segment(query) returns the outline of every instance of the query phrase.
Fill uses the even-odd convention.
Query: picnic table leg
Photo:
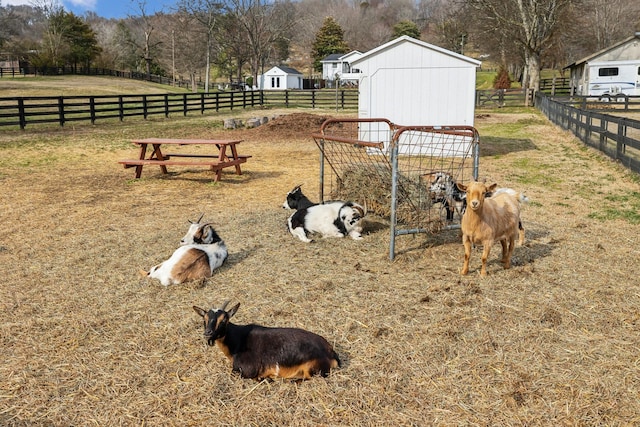
[[[153,144],[154,150],[150,157],[150,159],[165,160],[162,154],[160,147],[161,144]],[[165,165],[159,165],[163,174],[167,174],[168,173],[167,169]]]
[[[140,150],[139,159],[144,161],[145,157],[147,148],[147,144],[141,144],[140,146]],[[142,171],[143,165],[141,164],[136,166],[135,177],[136,179],[140,178]]]
[[[220,145],[216,144],[219,150],[219,153],[218,160],[221,164],[227,160],[226,149],[226,145],[224,144]],[[211,170],[215,172],[216,176],[215,181],[219,181],[221,180],[222,168],[221,166],[211,166]]]
[[[235,144],[231,144],[232,155],[234,160],[237,160],[238,158],[237,149]],[[240,164],[236,164],[235,166],[236,172],[238,175],[242,175]]]

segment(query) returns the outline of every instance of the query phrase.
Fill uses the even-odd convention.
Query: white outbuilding
[[[367,52],[350,62],[351,67],[356,68],[360,71],[359,87],[359,118],[385,118],[398,125],[415,126],[436,126],[457,125],[474,126],[476,69],[481,65],[480,61],[407,36],[402,36]]]
[[[258,86],[260,90],[278,90],[299,89],[303,89],[303,74],[295,69],[280,65],[282,66],[275,66],[257,78],[259,79]]]

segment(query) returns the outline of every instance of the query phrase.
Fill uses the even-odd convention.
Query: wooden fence
[[[601,113],[580,108],[571,102],[563,102],[538,92],[536,96],[536,106],[554,123],[572,132],[584,143],[601,151],[622,164],[634,172],[640,173],[640,121]]]
[[[97,121],[116,120],[123,121],[126,117],[140,116],[144,118],[155,115],[170,117],[173,113],[185,116],[191,113],[203,114],[210,112],[262,106],[290,108],[296,107],[350,109],[357,108],[358,90],[289,90],[287,91],[239,91],[204,93],[128,95],[72,96],[44,97],[14,97],[0,98],[0,126],[19,126],[22,130],[28,125],[47,123],[56,123],[61,126],[74,121],[90,121],[93,125]]]
[[[476,107],[480,108],[493,107],[518,106],[526,105],[526,101],[527,101],[525,93],[522,89],[500,89],[496,90],[476,90]],[[530,97],[528,105],[532,105],[533,101]]]

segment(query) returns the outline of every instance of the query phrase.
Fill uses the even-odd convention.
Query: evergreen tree
[[[393,34],[391,39],[393,39],[406,35],[416,39],[420,39],[420,31],[417,25],[411,21],[405,20],[401,21],[394,25],[393,30]]]
[[[493,85],[494,89],[510,89],[512,81],[510,77],[508,72],[504,66],[501,66],[498,71],[493,81]]]
[[[319,29],[312,47],[313,66],[315,71],[322,72],[322,64],[320,61],[330,54],[341,53],[346,53],[350,51],[349,47],[344,40],[344,32],[343,30],[333,17],[327,17],[324,21],[322,27]]]

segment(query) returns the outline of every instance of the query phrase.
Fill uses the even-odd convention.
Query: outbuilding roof
[[[593,59],[603,55],[611,51],[636,39],[640,39],[640,32],[636,32],[633,36],[627,38],[615,44],[601,50],[593,54],[592,54],[564,67],[565,69],[572,68],[576,66],[584,63],[589,62]]]
[[[422,41],[408,36],[404,35],[366,52],[356,59],[351,62],[351,65],[355,65],[364,61],[401,43],[409,42],[427,49],[433,50],[438,52],[461,60],[472,64],[479,67],[481,65],[481,61],[457,53]]]
[[[278,66],[274,66],[273,68],[277,68],[286,73],[287,74],[291,74],[302,75],[302,73],[293,68],[285,66],[279,65]]]

